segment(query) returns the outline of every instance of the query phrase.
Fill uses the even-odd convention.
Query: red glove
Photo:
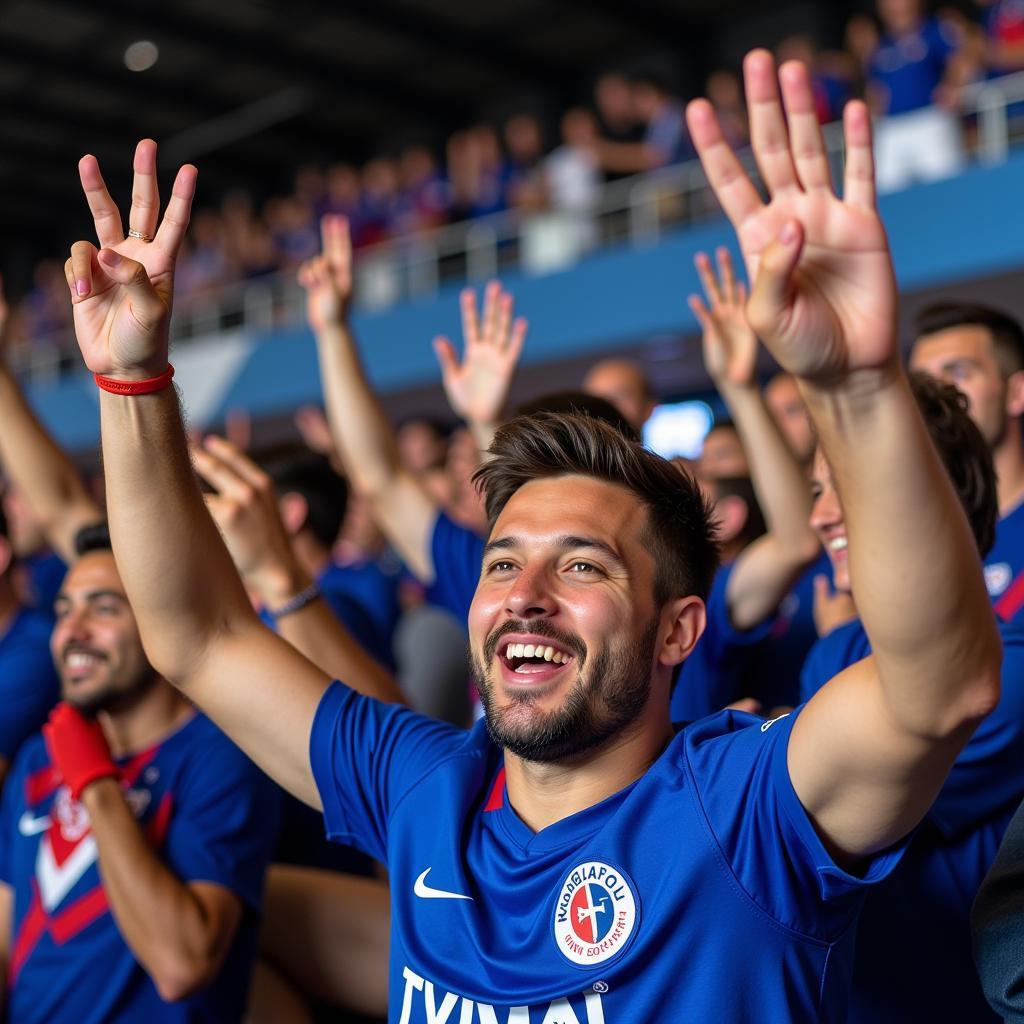
[[[74,799],[78,800],[83,790],[91,783],[101,778],[118,776],[118,769],[111,756],[107,742],[98,721],[86,717],[67,703],[59,703],[50,714],[48,722],[42,730],[51,759]]]

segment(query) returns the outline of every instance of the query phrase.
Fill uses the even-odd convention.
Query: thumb
[[[99,251],[97,259],[110,278],[125,287],[130,297],[133,310],[139,315],[157,318],[165,313],[165,308],[153,286],[145,267],[139,262],[123,256],[112,249],[104,248]]]
[[[789,220],[783,226],[777,238],[764,252],[759,263],[747,309],[748,321],[756,333],[767,341],[778,334],[789,312],[792,288],[792,276],[801,255],[804,243],[804,230],[799,221]]]
[[[447,377],[458,370],[458,364],[454,346],[448,338],[439,335],[433,339],[433,349],[440,365],[443,377]]]

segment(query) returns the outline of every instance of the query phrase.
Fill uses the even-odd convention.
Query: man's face
[[[896,34],[912,31],[921,19],[922,9],[920,0],[878,0],[877,7],[879,17],[888,32]]]
[[[563,761],[602,744],[632,723],[646,707],[660,640],[661,617],[653,596],[655,561],[640,539],[648,517],[636,497],[622,487],[585,477],[568,476],[528,482],[512,496],[496,522],[484,556],[481,579],[469,614],[470,656],[494,740],[519,757],[538,762]]]
[[[714,427],[706,436],[698,463],[700,477],[709,480],[725,477],[745,477],[750,475],[749,465],[740,439],[735,429],[730,426]]]
[[[810,461],[814,450],[814,436],[810,419],[794,378],[787,374],[778,374],[768,385],[765,391],[765,400],[774,419],[796,459],[803,465]]]
[[[833,583],[836,590],[847,593],[851,591],[847,546],[847,537],[842,506],[835,488],[830,467],[819,447],[814,454],[811,481],[813,504],[809,522],[827,553],[833,568]]]
[[[588,373],[583,382],[583,391],[606,400],[616,407],[623,417],[639,432],[654,409],[645,379],[639,369],[626,362],[610,360],[598,364]]]
[[[85,713],[93,714],[102,710],[115,710],[148,689],[157,678],[146,658],[133,614],[128,604],[112,553],[97,551],[82,556],[69,570],[55,602],[56,623],[51,638],[51,652],[59,673],[63,699]]]
[[[921,337],[916,342],[910,355],[910,368],[930,375],[958,388],[968,398],[970,415],[991,448],[996,448],[1004,440],[1008,418],[1008,388],[997,359],[989,331],[983,326],[966,325],[951,328]]]

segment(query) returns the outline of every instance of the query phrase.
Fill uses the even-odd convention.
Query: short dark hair
[[[923,373],[911,372],[910,377],[912,391],[928,431],[965,511],[981,556],[985,557],[993,546],[998,515],[997,479],[990,449],[968,412],[968,400],[958,389]]]
[[[271,478],[279,494],[298,493],[307,505],[307,519],[305,525],[322,545],[330,547],[336,542],[347,509],[348,489],[347,481],[333,469],[328,458],[307,448],[303,444],[287,443],[264,451],[256,460],[261,467]]]
[[[76,556],[81,557],[89,553],[99,551],[113,553],[112,543],[108,523],[104,520],[81,527],[75,535],[73,543]]]
[[[606,399],[583,391],[570,390],[548,394],[516,407],[516,416],[531,416],[542,412],[578,414],[588,416],[609,424],[630,440],[639,443],[641,439],[638,433],[613,403]]]
[[[926,306],[918,312],[914,320],[915,339],[955,327],[975,326],[987,329],[991,337],[997,360],[1005,378],[1024,369],[1024,330],[1019,322],[1006,312],[982,304],[965,302],[941,301]]]
[[[693,595],[706,599],[720,558],[711,511],[698,485],[689,474],[627,437],[607,423],[585,414],[543,412],[513,419],[499,429],[489,450],[492,458],[477,470],[473,479],[483,493],[491,529],[508,500],[520,487],[533,480],[577,473],[628,488],[646,507],[649,516],[644,542],[656,560],[655,599],[661,605],[678,596]]]

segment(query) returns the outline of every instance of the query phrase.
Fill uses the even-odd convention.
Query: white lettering
[[[402,1010],[400,1018],[400,1024],[409,1024],[411,1016],[412,1004],[412,995],[413,989],[422,991],[424,984],[424,979],[406,966],[403,970],[403,974],[406,983],[403,998]]]
[[[488,1004],[477,1003],[478,1018],[481,1024],[499,1024],[494,1008]],[[506,1024],[529,1024],[529,1009],[525,1007],[515,1007],[510,1009]]]
[[[584,995],[588,1018],[588,1024],[605,1024],[601,995],[595,991],[584,992]]]
[[[436,1006],[434,992],[434,986],[432,982],[426,981],[424,987],[424,995],[427,1020],[428,1024],[447,1024],[453,1010],[460,998],[454,993],[446,993],[439,1010]]]
[[[551,1003],[543,1019],[542,1024],[580,1024],[579,1020],[575,1013],[572,1009],[567,999],[562,998]]]

